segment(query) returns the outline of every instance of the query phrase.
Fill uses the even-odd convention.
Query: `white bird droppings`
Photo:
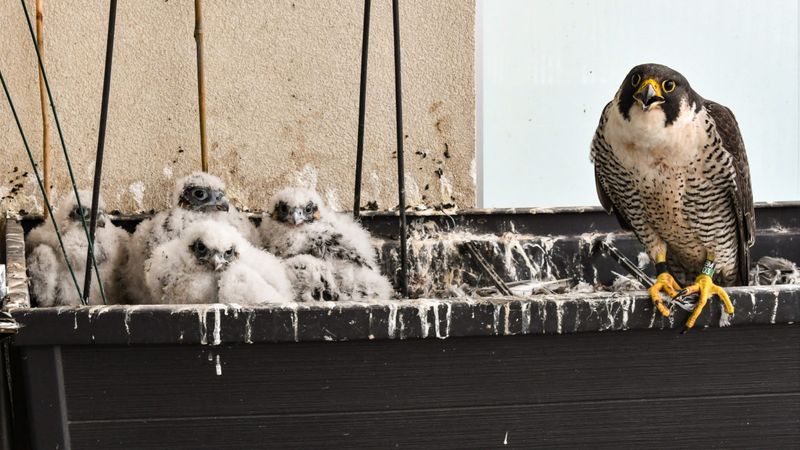
[[[776,291],[774,294],[774,302],[773,309],[771,314],[770,323],[775,325],[776,321],[777,314],[779,299],[779,295]]]
[[[391,302],[389,306],[388,327],[387,333],[390,338],[395,338],[396,334],[396,326],[397,322],[398,306],[396,302]]]
[[[142,181],[137,181],[130,184],[128,189],[132,196],[138,210],[143,210],[143,201],[145,186]]]

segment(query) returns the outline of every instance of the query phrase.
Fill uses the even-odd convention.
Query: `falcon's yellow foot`
[[[683,298],[690,295],[699,294],[699,298],[696,306],[685,325],[687,329],[692,328],[708,300],[712,295],[717,295],[723,303],[727,314],[733,314],[734,310],[733,306],[727,293],[720,287],[715,284],[710,276],[705,274],[701,274],[695,279],[695,284],[688,286],[679,292],[676,297]]]
[[[658,275],[656,281],[648,290],[649,293],[654,304],[660,313],[665,317],[669,317],[670,313],[669,309],[664,304],[662,298],[661,300],[660,292],[665,292],[669,297],[673,298],[677,295],[677,291],[681,289],[679,285],[673,277],[672,275],[667,272],[663,272]]]

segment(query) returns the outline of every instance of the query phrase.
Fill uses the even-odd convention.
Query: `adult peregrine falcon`
[[[591,157],[594,164],[597,192],[602,205],[610,213],[615,213],[622,227],[633,231],[656,264],[657,280],[648,292],[662,316],[670,315],[660,296],[662,291],[674,298],[699,293],[697,306],[686,323],[687,328],[692,328],[710,296],[718,295],[728,313],[733,313],[733,307],[727,294],[720,286],[747,284],[755,227],[751,185],[744,144],[734,114],[726,107],[701,97],[680,73],[663,65],[645,64],[634,67],[625,78],[614,98],[604,109],[592,143]],[[693,279],[694,283],[682,290],[676,279],[684,283]]]

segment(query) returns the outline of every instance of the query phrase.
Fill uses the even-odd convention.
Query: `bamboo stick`
[[[51,155],[49,133],[49,126],[47,110],[47,100],[43,76],[41,69],[38,69],[39,79],[40,102],[42,119],[42,155],[44,194],[49,201],[51,198]],[[44,57],[43,34],[43,15],[44,17],[43,4],[44,0],[36,0],[35,6],[37,43],[43,58]],[[47,219],[49,213],[46,208],[43,213],[45,219]]]
[[[194,36],[196,41],[198,89],[199,114],[200,124],[201,162],[201,167],[204,172],[208,172],[208,154],[207,147],[206,124],[205,90],[204,67],[204,36],[202,6],[202,0],[195,0],[195,25]]]

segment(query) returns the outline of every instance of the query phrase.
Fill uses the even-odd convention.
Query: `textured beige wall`
[[[289,183],[314,183],[329,203],[352,209],[363,0],[226,1],[205,0],[207,108],[211,172],[226,180],[230,194],[243,207],[260,211],[271,193]],[[141,0],[119,2],[102,194],[110,208],[129,212],[167,207],[174,180],[200,167],[199,156],[193,4],[191,0]],[[474,0],[425,1],[402,0],[401,25],[408,204],[454,203],[461,207],[475,205],[474,156]],[[45,60],[79,187],[91,185],[98,128],[108,4],[94,0],[50,0],[45,2]],[[381,210],[396,206],[396,176],[391,1],[373,1],[365,148],[363,202],[377,200]],[[41,152],[41,125],[34,51],[18,1],[6,0],[0,6],[0,63],[37,158]],[[38,192],[30,167],[5,98],[0,104],[0,197],[4,197],[1,209],[42,211]],[[68,177],[53,126],[54,191],[58,199],[69,189]],[[17,182],[24,185],[12,194]]]

